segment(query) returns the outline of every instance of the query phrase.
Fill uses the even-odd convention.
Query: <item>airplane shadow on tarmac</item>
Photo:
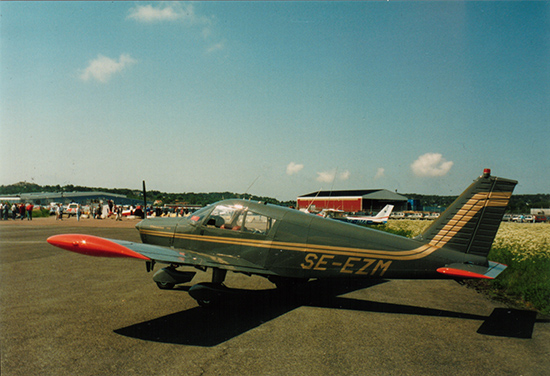
[[[278,317],[299,307],[304,306],[361,311],[367,312],[390,313],[453,318],[484,321],[477,332],[481,334],[520,338],[531,338],[535,321],[549,322],[550,320],[536,320],[537,312],[502,308],[496,308],[490,316],[486,316],[406,305],[353,299],[338,296],[349,292],[370,287],[388,281],[382,280],[373,281],[346,281],[342,283],[322,281],[309,282],[290,293],[275,289],[263,290],[234,290],[221,305],[218,309],[206,309],[199,307],[161,317],[115,330],[115,333],[133,338],[150,341],[186,345],[209,347],[218,345]]]

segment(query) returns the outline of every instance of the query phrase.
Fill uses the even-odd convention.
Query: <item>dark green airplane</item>
[[[185,271],[177,268],[189,267],[203,271],[212,268],[212,282],[194,285],[189,290],[190,295],[202,306],[211,305],[230,290],[223,285],[227,271],[266,277],[278,287],[287,287],[302,281],[331,278],[436,279],[496,278],[507,266],[486,259],[517,181],[492,176],[487,168],[424,233],[412,239],[352,224],[304,213],[296,210],[263,203],[236,199],[220,201],[183,218],[164,218],[144,219],[136,225],[143,243],[101,238],[92,235],[70,234],[52,236],[47,240],[50,244],[71,251],[94,256],[135,258],[145,260],[149,272],[156,262],[170,265],[156,272],[153,278],[160,288],[169,289],[178,284],[190,282],[196,273],[193,269]]]

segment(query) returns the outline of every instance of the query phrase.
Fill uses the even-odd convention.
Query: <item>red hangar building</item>
[[[387,204],[394,205],[395,211],[400,210],[406,210],[407,206],[408,198],[404,196],[385,189],[373,189],[369,190],[350,190],[328,191],[318,191],[299,196],[297,199],[297,209],[308,209],[311,211],[320,211],[324,209],[328,209],[341,210],[345,212],[354,213],[362,212],[367,213],[374,213],[379,211]]]

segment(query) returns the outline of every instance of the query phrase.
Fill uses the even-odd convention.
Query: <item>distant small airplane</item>
[[[517,181],[492,176],[487,168],[424,233],[412,239],[361,226],[311,215],[293,209],[239,199],[221,201],[199,210],[187,217],[144,219],[136,225],[143,243],[101,238],[96,236],[80,234],[55,235],[47,239],[50,244],[70,251],[93,256],[137,258],[146,262],[147,271],[151,271],[157,262],[169,265],[154,274],[153,279],[161,289],[169,289],[192,280],[197,270],[204,271],[212,268],[212,283],[198,283],[189,289],[189,294],[202,306],[214,305],[231,290],[223,284],[227,271],[265,277],[279,287],[287,287],[313,279],[349,278],[448,279],[482,278],[493,279],[505,269],[505,265],[489,261],[487,257],[505,210]],[[190,267],[190,270],[177,270],[181,267]]]
[[[326,218],[329,218],[347,222],[357,224],[385,224],[389,218],[394,206],[392,205],[387,205],[375,216],[348,216],[343,210],[335,209],[324,209],[316,215]]]
[[[394,207],[393,205],[387,205],[375,216],[347,216],[345,217],[348,222],[358,224],[385,224],[388,220],[391,213]]]

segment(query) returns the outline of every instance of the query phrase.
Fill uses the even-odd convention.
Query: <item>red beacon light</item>
[[[485,178],[487,178],[491,176],[491,169],[487,168],[485,168],[483,172],[483,175],[481,175]]]

